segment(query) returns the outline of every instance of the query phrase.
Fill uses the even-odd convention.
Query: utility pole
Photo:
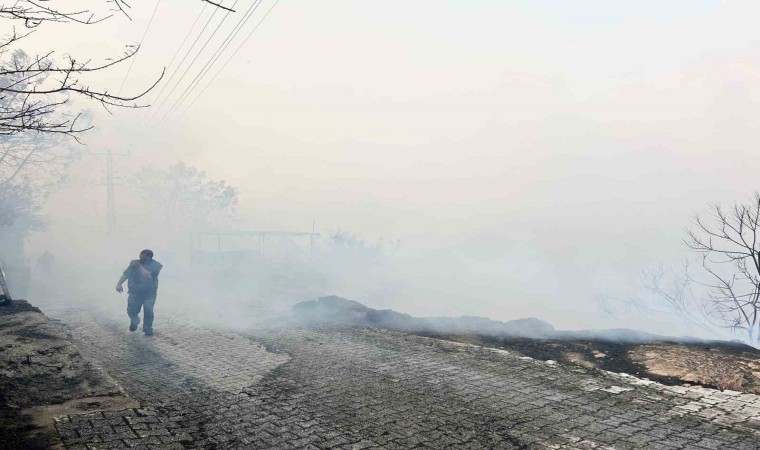
[[[113,160],[114,157],[128,157],[132,155],[130,153],[118,154],[113,153],[110,149],[106,153],[95,153],[95,155],[105,155],[106,157],[106,211],[106,235],[110,237],[114,236],[117,229],[115,200]]]

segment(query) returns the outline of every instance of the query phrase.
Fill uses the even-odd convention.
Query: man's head
[[[147,261],[152,260],[153,256],[153,251],[149,249],[146,249],[141,251],[139,255],[139,259],[142,261]]]

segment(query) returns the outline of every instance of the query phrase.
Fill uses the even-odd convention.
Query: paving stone
[[[113,322],[96,311],[68,310],[57,313],[84,354],[116,378],[128,394],[141,404],[141,409],[66,416],[56,422],[57,431],[68,448],[167,448],[413,448],[564,448],[597,449],[651,448],[667,450],[693,448],[757,448],[760,426],[751,421],[760,406],[758,396],[720,392],[711,389],[662,385],[616,374],[598,374],[524,358],[508,353],[392,332],[350,328],[301,328],[275,327],[236,331],[192,326],[178,319],[160,318],[161,327],[151,339],[124,331],[124,324]]]

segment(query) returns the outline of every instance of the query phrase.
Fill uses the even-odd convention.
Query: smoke
[[[692,215],[709,203],[745,199],[756,188],[758,128],[752,122],[758,98],[756,31],[746,5],[704,1],[689,8],[643,1],[634,7],[601,5],[548,9],[533,2],[446,3],[430,21],[429,3],[404,4],[402,16],[386,3],[358,8],[349,1],[329,10],[306,1],[279,6],[253,39],[193,106],[165,119],[154,111],[94,112],[96,131],[86,138],[88,152],[69,172],[69,183],[51,196],[44,209],[50,227],[27,238],[24,264],[32,269],[31,300],[120,304],[125,300],[113,291],[117,277],[142,248],[152,248],[164,266],[157,309],[177,304],[199,323],[212,320],[243,327],[265,315],[285,311],[299,302],[330,294],[418,316],[480,316],[502,321],[537,316],[559,329],[633,328],[660,334],[697,334],[667,315],[621,309],[611,315],[599,308],[599,296],[624,299],[638,294],[641,268],[683,259],[682,234]],[[313,245],[294,237],[287,252],[282,241],[267,240],[262,257],[256,239],[227,240],[217,249],[182,224],[167,226],[133,189],[142,166],[164,169],[180,161],[238,189],[238,221],[210,231],[310,232],[315,219],[320,236]],[[173,54],[196,14],[187,8],[169,9],[172,19],[159,15],[125,85],[125,92],[150,84]],[[141,37],[151,11],[136,8],[133,24],[106,23],[88,29],[102,34],[95,40],[72,31],[56,37],[98,59],[113,55],[115,47]],[[106,200],[101,152],[131,154],[115,161],[117,233],[106,238]],[[46,250],[55,255],[56,269],[41,276],[36,261]],[[122,72],[93,80],[98,86],[118,86],[124,81]],[[331,239],[340,229],[349,234],[341,243]]]

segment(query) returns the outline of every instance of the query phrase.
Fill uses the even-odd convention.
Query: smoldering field
[[[140,151],[116,161],[116,225],[108,237],[104,156],[86,148],[64,185],[48,199],[43,211],[48,227],[27,236],[23,264],[32,269],[29,299],[40,306],[125,305],[126,296],[115,293],[114,286],[123,269],[144,248],[154,249],[156,259],[163,263],[157,314],[160,319],[162,304],[180,307],[198,323],[213,322],[244,328],[301,302],[332,294],[378,309],[390,309],[417,316],[480,316],[502,321],[531,317],[542,319],[563,330],[630,328],[663,335],[745,340],[745,334],[720,327],[699,327],[670,309],[663,299],[642,288],[641,271],[660,265],[677,269],[693,255],[682,243],[693,214],[705,211],[704,198],[719,201],[718,194],[686,197],[672,190],[673,199],[653,198],[667,193],[650,184],[618,183],[615,190],[592,192],[590,185],[604,185],[596,175],[543,181],[519,194],[505,192],[486,197],[474,181],[470,193],[460,190],[461,180],[450,186],[435,180],[441,191],[436,200],[430,192],[409,190],[409,198],[382,198],[405,186],[401,181],[319,175],[325,186],[313,191],[288,184],[296,179],[286,171],[275,177],[238,178],[239,165],[221,163],[210,149],[213,143],[188,133],[171,147],[169,134],[156,131],[144,145],[161,150],[151,155]],[[199,187],[187,181],[195,177],[219,195],[211,202],[199,201]],[[110,131],[124,143],[134,142],[127,131],[131,122],[125,121]],[[94,133],[90,149],[108,148],[114,142]],[[41,271],[40,257],[47,250],[55,259],[50,272]],[[302,233],[287,239],[272,234],[263,241],[255,232]],[[190,156],[179,172],[172,172],[183,153]],[[284,161],[268,161],[268,168],[289,167]],[[623,171],[631,176],[641,170],[632,164]],[[226,202],[227,188],[233,188],[235,201]],[[542,199],[540,193],[550,187],[554,194]],[[752,197],[737,190],[730,198]],[[264,156],[256,147],[250,154]],[[622,201],[631,196],[642,201]]]
[[[751,22],[754,5],[707,1],[687,5],[651,3],[560,6],[531,2],[361,4],[337,1],[332,9],[310,2],[281,3],[256,35],[192,106],[166,117],[162,104],[176,100],[151,94],[152,110],[105,113],[96,109],[83,158],[71,168],[68,183],[48,199],[44,211],[50,227],[27,236],[25,262],[33,269],[30,299],[64,305],[68,302],[125,303],[113,288],[120,273],[142,248],[152,248],[164,265],[157,312],[160,321],[162,303],[181,304],[201,322],[212,318],[243,327],[270,311],[283,311],[297,302],[331,294],[420,316],[483,316],[500,321],[535,316],[561,329],[633,328],[660,334],[744,338],[722,327],[706,330],[684,321],[641,287],[640,271],[660,265],[677,268],[693,255],[681,244],[693,213],[704,213],[708,204],[748,201],[756,189],[758,128],[752,120],[758,99],[757,30]],[[235,217],[223,223],[190,224],[183,215],[187,209],[149,206],[139,188],[162,177],[145,177],[144,166],[163,170],[180,160],[240,190]],[[128,78],[123,69],[97,75],[92,82],[131,92],[150,85],[181,43],[197,12],[174,3],[160,10]],[[74,32],[53,34],[60,51],[98,59],[111,58],[119,44],[141,40],[151,16],[151,8],[135,8],[133,22],[108,22]],[[308,239],[294,239],[286,253],[283,242],[271,239],[262,253],[255,240],[225,240],[220,253],[213,242],[199,243],[198,230],[311,232],[314,220],[319,237],[311,249]],[[107,239],[103,155],[108,148],[122,155],[115,164],[117,232]],[[56,258],[50,275],[36,270],[38,257],[48,249]],[[50,48],[51,35],[41,31],[33,36],[41,52]],[[160,196],[164,187],[146,190]],[[333,239],[342,230],[348,239]]]
[[[86,177],[73,180],[51,200],[48,230],[32,235],[27,244],[27,262],[32,271],[28,299],[42,307],[107,307],[116,318],[127,320],[116,312],[125,308],[126,294],[115,293],[116,281],[129,262],[144,248],[151,248],[164,267],[160,277],[157,328],[162,314],[179,310],[198,324],[213,324],[242,329],[286,312],[297,303],[333,294],[378,309],[390,309],[422,317],[482,316],[499,322],[535,316],[562,330],[629,328],[665,335],[728,338],[735,337],[718,329],[707,332],[668,314],[621,306],[610,307],[610,300],[642,293],[633,263],[627,272],[619,266],[619,260],[574,252],[575,263],[562,262],[561,249],[543,253],[540,248],[531,248],[538,231],[507,239],[487,234],[411,237],[409,241],[383,237],[371,239],[348,230],[322,228],[320,220],[291,227],[270,218],[262,221],[268,228],[243,217],[244,209],[215,233],[199,233],[183,225],[175,229],[156,212],[147,207],[129,186],[116,187],[121,199],[118,212],[118,227],[110,238],[106,234],[103,187],[85,189],[84,195],[89,201],[74,203],[67,197],[94,183]],[[284,237],[272,233],[265,238],[255,232],[270,231],[279,224],[279,232],[301,232],[305,235]],[[46,268],[38,258],[46,251],[53,255],[53,262]],[[90,159],[79,168],[97,167],[99,161]]]

